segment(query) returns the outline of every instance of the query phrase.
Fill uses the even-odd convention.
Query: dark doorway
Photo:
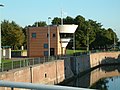
[[[50,48],[50,56],[54,56],[54,48]]]

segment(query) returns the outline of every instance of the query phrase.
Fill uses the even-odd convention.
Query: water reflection
[[[104,71],[109,72],[117,70],[119,73],[120,71],[120,66],[118,65],[113,65],[115,66],[112,65],[110,66],[103,66],[100,68]]]
[[[96,88],[100,90],[120,90],[120,76],[114,76],[116,77],[103,78],[98,81],[89,88],[93,88],[96,89]]]
[[[68,86],[80,87],[87,88],[93,88],[103,90],[120,90],[120,70],[120,65],[112,65],[110,66],[103,66],[92,71],[88,73],[83,76],[78,77],[76,78],[72,81],[66,84]],[[117,85],[118,83],[119,85],[118,85],[119,87],[116,87],[114,86]],[[114,87],[117,88],[119,88],[119,89],[113,89]],[[115,79],[117,83],[117,84],[115,83]],[[114,82],[113,84],[110,83]]]

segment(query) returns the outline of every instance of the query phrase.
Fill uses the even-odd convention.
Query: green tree
[[[52,20],[52,24],[55,25],[60,25],[61,23],[61,18],[56,17]]]
[[[23,44],[24,48],[27,49],[27,31],[29,26],[25,26],[22,30],[24,34],[25,38]]]
[[[90,45],[95,39],[95,35],[96,35],[91,24],[87,21],[85,21],[83,26],[82,26],[81,30],[77,31],[76,34],[77,34],[76,39],[78,41],[80,41],[82,47],[87,47],[88,43]],[[76,46],[77,46],[77,45],[76,44]]]
[[[67,17],[63,19],[63,23],[66,24],[74,24],[74,19],[72,17],[68,16]]]
[[[10,22],[6,20],[5,19],[2,23],[2,27],[1,31],[2,35],[2,46],[10,46],[14,48],[14,49],[18,49],[22,44],[23,46],[24,39],[25,37],[22,31],[22,27],[21,27],[14,22],[15,21]]]
[[[42,21],[38,21],[40,22],[36,22],[31,26],[33,27],[37,27],[46,26],[47,25],[46,22]]]
[[[77,16],[74,18],[73,18],[69,16],[67,16],[67,17],[63,19],[63,23],[66,24],[74,24],[78,25],[78,27],[75,33],[76,43],[76,49],[81,49],[81,47],[86,47],[88,43],[90,45],[90,49],[94,48],[105,47],[107,48],[108,47],[112,46],[114,41],[114,37],[115,38],[115,42],[119,41],[118,40],[116,33],[114,32],[113,31],[111,28],[107,29],[103,28],[101,23],[99,23],[96,21],[94,21],[90,19],[86,20],[83,16],[79,15]],[[60,25],[61,23],[61,19],[57,17],[56,17],[52,20],[52,24],[55,25]],[[71,39],[71,42],[68,44],[67,48],[71,48],[73,47],[73,43]]]

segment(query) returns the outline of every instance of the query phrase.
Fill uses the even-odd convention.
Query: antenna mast
[[[61,25],[63,25],[63,10],[61,8]]]

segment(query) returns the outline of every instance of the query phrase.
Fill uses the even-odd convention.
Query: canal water
[[[70,82],[64,85],[67,86],[71,86],[75,87],[88,88],[103,90],[120,90],[120,65],[116,65],[112,66],[113,65],[109,66],[103,66],[92,71],[82,76],[80,76],[76,78]]]

